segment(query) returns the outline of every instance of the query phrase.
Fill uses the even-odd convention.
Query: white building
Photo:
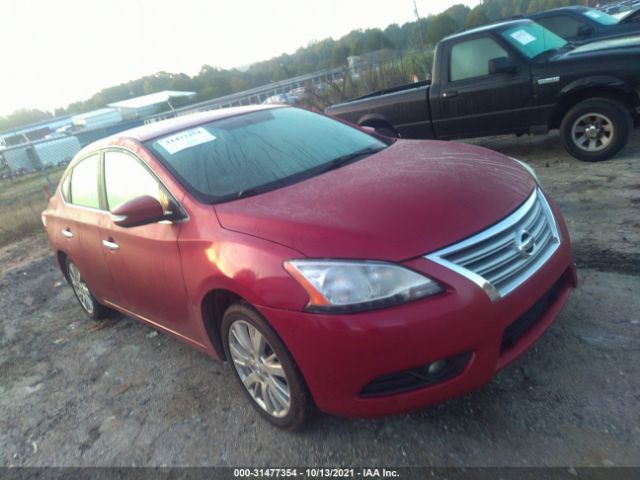
[[[71,118],[74,126],[84,129],[89,130],[113,125],[122,121],[122,115],[116,108],[103,108],[100,109],[81,114],[75,115]]]
[[[173,110],[173,106],[170,99],[177,97],[191,97],[197,94],[194,92],[174,91],[167,90],[112,103],[107,106],[117,109],[120,113],[123,119],[134,119],[157,113],[169,109]]]

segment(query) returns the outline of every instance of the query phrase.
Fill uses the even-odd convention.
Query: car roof
[[[567,12],[572,12],[579,13],[590,10],[595,10],[588,7],[577,5],[572,6],[560,7],[553,9],[547,10],[533,14],[526,15],[530,18],[537,18],[541,16],[545,16],[549,14]]]
[[[96,141],[84,147],[76,156],[77,158],[82,157],[88,153],[103,148],[115,145],[120,145],[123,141],[132,140],[139,142],[143,142],[189,128],[214,121],[256,111],[278,108],[287,107],[286,105],[269,104],[271,105],[253,105],[237,107],[225,108],[203,112],[198,112],[155,122],[126,130]]]
[[[137,140],[143,142],[162,136],[202,124],[242,114],[273,108],[278,108],[278,105],[250,105],[248,106],[234,107],[194,113],[152,123],[121,132],[109,138],[125,138]]]

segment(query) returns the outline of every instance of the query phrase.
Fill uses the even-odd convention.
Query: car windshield
[[[593,9],[585,9],[581,13],[585,16],[602,25],[613,25],[619,23],[619,19],[613,16],[603,12]]]
[[[291,184],[359,159],[386,148],[387,144],[370,135],[336,120],[304,110],[290,107],[258,110],[229,117],[180,131],[145,143],[184,186],[200,200],[209,203],[217,203],[260,193]]]
[[[562,48],[567,45],[566,41],[541,25],[533,22],[519,23],[517,26],[506,29],[501,32],[502,37],[506,39],[513,46],[529,58],[532,59],[543,53],[556,50]]]

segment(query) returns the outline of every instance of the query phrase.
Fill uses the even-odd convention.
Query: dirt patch
[[[36,260],[51,254],[50,247],[46,238],[44,231],[40,233],[2,247],[0,247],[0,272],[5,273],[15,269],[18,269]]]
[[[636,253],[627,253],[605,249],[595,248],[591,245],[580,243],[574,243],[573,248],[575,262],[578,268],[593,269],[604,272],[610,272],[640,276],[640,254]]]

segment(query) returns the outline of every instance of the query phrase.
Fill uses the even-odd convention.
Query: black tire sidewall
[[[574,157],[582,161],[595,162],[606,160],[618,153],[626,144],[633,125],[632,119],[630,113],[622,104],[615,100],[607,98],[594,98],[581,101],[567,112],[562,121],[560,128],[560,136],[563,144],[568,153]],[[588,113],[601,113],[610,119],[614,125],[614,137],[611,143],[604,149],[600,151],[591,153],[583,150],[576,146],[572,138],[572,127],[574,122],[581,116]]]
[[[397,138],[398,136],[396,131],[391,127],[379,127],[381,128],[376,128],[375,133],[389,138]]]
[[[285,345],[269,324],[257,311],[247,304],[239,303],[231,306],[226,310],[222,321],[221,332],[226,358],[240,387],[256,411],[271,424],[286,430],[298,430],[306,423],[313,411],[313,403],[307,386],[298,368]],[[275,352],[286,374],[290,392],[290,409],[285,417],[277,418],[270,415],[261,407],[255,401],[245,387],[236,369],[230,354],[228,335],[231,325],[238,320],[242,320],[250,324],[262,334]]]

